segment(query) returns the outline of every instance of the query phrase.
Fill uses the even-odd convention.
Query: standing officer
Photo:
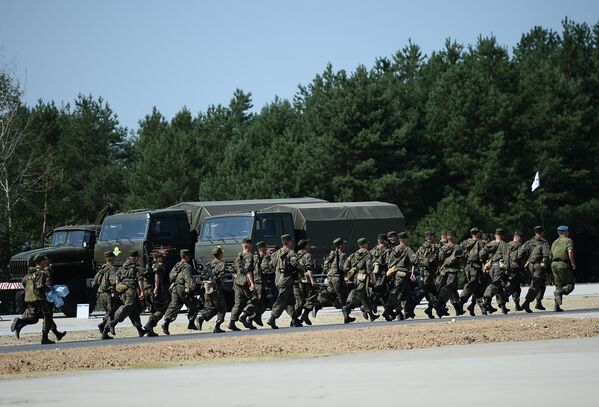
[[[372,269],[373,271],[372,257],[368,249],[368,242],[366,238],[360,238],[357,242],[359,249],[347,258],[345,268],[348,272],[348,280],[353,282],[355,288],[349,293],[347,302],[342,309],[345,323],[353,322],[354,318],[350,318],[350,314],[353,308],[361,305],[363,310],[369,317],[372,322],[380,316],[373,313],[369,296],[368,289],[369,283],[373,278]]]
[[[192,276],[193,269],[190,264],[190,251],[183,248],[180,252],[180,260],[169,273],[171,300],[164,316],[164,321],[161,327],[163,331],[166,335],[170,335],[169,326],[176,318],[184,304],[188,308],[188,324],[187,329],[198,330],[194,322],[198,312],[198,307],[195,299],[196,283]]]
[[[411,287],[410,280],[415,281],[416,278],[414,273],[418,260],[417,256],[408,245],[408,236],[406,232],[402,232],[398,235],[399,239],[399,244],[392,249],[387,260],[388,267],[387,276],[395,278],[395,283],[390,296],[390,302],[389,307],[393,309],[399,320],[404,320],[404,315],[401,308],[402,301],[407,301],[406,310],[409,313],[413,309]]]
[[[252,251],[252,240],[246,237],[242,242],[242,251],[238,254],[234,261],[235,278],[234,279],[234,291],[235,297],[228,328],[234,331],[241,330],[234,324],[239,321],[248,329],[256,329],[252,322],[256,315],[256,307],[259,299],[255,296],[254,272],[255,266]]]
[[[334,305],[337,301],[342,306],[347,303],[347,287],[345,281],[345,272],[344,267],[347,257],[345,250],[345,241],[340,238],[336,238],[333,242],[334,249],[324,262],[323,271],[327,273],[327,289],[319,294],[318,299],[318,305],[330,304]],[[316,316],[317,309],[321,308],[317,305],[314,309],[312,315]]]
[[[549,243],[544,237],[544,231],[542,226],[536,226],[534,229],[535,235],[533,238],[524,243],[521,249],[523,258],[527,258],[525,269],[531,274],[531,283],[522,307],[526,312],[531,313],[530,304],[536,298],[539,291],[542,291],[546,283],[546,273],[550,263],[551,249]]]
[[[43,319],[41,344],[53,344],[56,343],[48,338],[49,332],[52,331],[59,342],[67,333],[58,331],[56,325],[53,320],[53,313],[52,304],[46,300],[46,293],[52,289],[52,283],[48,263],[48,258],[44,255],[36,255],[34,259],[36,266],[29,268],[28,272],[23,278],[22,283],[24,286],[26,308],[21,318],[15,318],[11,326],[11,330],[19,339],[21,329],[26,326],[36,324],[41,317]]]
[[[378,301],[382,303],[384,308],[383,317],[388,321],[392,321],[396,316],[392,308],[389,307],[389,298],[392,287],[391,281],[386,275],[388,268],[387,261],[390,251],[388,247],[388,239],[386,234],[378,234],[378,245],[371,250],[370,253],[372,257],[373,267],[373,285],[371,301],[373,313],[377,313],[376,309]]]
[[[141,307],[141,303],[144,298],[143,276],[141,274],[139,263],[139,253],[136,249],[130,252],[129,257],[117,272],[116,279],[116,291],[119,296],[121,304],[115,312],[113,318],[104,328],[102,335],[102,339],[109,339],[108,332],[115,336],[115,329],[116,325],[128,317],[137,330],[140,337],[145,335],[146,333],[142,326],[140,317]]]
[[[428,230],[425,234],[426,239],[416,253],[418,260],[419,267],[421,274],[421,286],[418,295],[415,300],[415,304],[419,304],[423,298],[427,299],[428,305],[424,312],[431,319],[435,319],[432,312],[436,302],[438,293],[435,283],[436,274],[439,266],[439,247],[435,240],[435,233]]]
[[[254,256],[254,282],[255,288],[254,293],[257,298],[256,313],[254,321],[258,326],[263,326],[262,317],[267,307],[267,291],[266,286],[269,276],[272,274],[270,264],[271,257],[268,253],[268,249],[266,244],[263,240],[257,243],[258,252]]]
[[[474,316],[475,300],[479,306],[483,314],[487,313],[483,305],[483,295],[486,287],[483,274],[483,257],[485,245],[480,238],[480,231],[477,227],[473,227],[470,231],[471,237],[460,244],[466,258],[466,262],[464,270],[467,281],[460,295],[460,301],[462,305],[468,302],[471,295],[474,299],[468,307],[469,314]]]
[[[436,307],[435,307],[437,314],[440,318],[447,313],[445,306],[448,300],[454,296],[457,289],[457,275],[461,267],[460,266],[463,255],[463,251],[460,245],[456,244],[458,239],[453,231],[447,231],[446,236],[447,242],[440,248],[439,257],[440,266],[436,281],[436,285],[439,292],[439,299]],[[461,315],[465,312],[461,308],[461,304],[458,297],[457,302],[453,303],[457,315]]]
[[[288,313],[292,320],[292,326],[297,327],[301,327],[302,323],[297,317],[295,310],[295,299],[293,289],[293,277],[295,273],[302,270],[297,255],[291,248],[292,244],[292,237],[287,234],[281,236],[282,247],[273,254],[271,260],[271,266],[275,271],[275,283],[279,292],[277,299],[272,307],[271,316],[267,323],[274,329],[279,329],[275,322],[281,315],[284,310]]]
[[[151,314],[144,328],[150,337],[158,336],[154,329],[164,314],[169,304],[163,282],[165,278],[165,254],[156,251],[153,256],[153,260],[151,268],[148,266],[143,274],[144,294],[146,305],[149,309]]]
[[[495,233],[495,240],[490,242],[486,245],[484,250],[488,260],[484,267],[489,276],[490,282],[484,293],[484,306],[488,313],[494,312],[491,306],[492,298],[496,297],[499,306],[504,314],[507,314],[510,310],[506,308],[505,301],[504,290],[507,279],[507,273],[509,265],[509,256],[507,244],[504,240],[504,229],[498,228]]]
[[[104,254],[105,260],[105,264],[99,269],[94,278],[92,285],[92,287],[97,289],[97,297],[105,312],[102,322],[98,326],[100,333],[103,333],[105,327],[113,317],[117,307],[116,307],[114,287],[116,283],[116,273],[117,271],[113,264],[115,256],[112,251],[106,251]]]
[[[559,235],[558,239],[554,241],[551,247],[552,260],[551,267],[555,285],[555,290],[554,294],[555,300],[555,305],[554,310],[557,312],[563,312],[561,308],[563,295],[568,295],[574,290],[575,282],[573,272],[576,268],[576,263],[574,255],[574,247],[573,242],[569,236],[569,228],[566,226],[559,226],[557,230]]]
[[[312,325],[309,315],[314,308],[317,302],[318,293],[317,286],[314,276],[314,272],[316,269],[316,263],[310,252],[310,247],[309,240],[301,239],[297,245],[297,254],[300,270],[299,268],[297,281],[294,281],[294,293],[296,300],[296,315],[301,315],[301,321],[308,325]]]
[[[208,321],[216,315],[217,317],[213,333],[221,333],[225,332],[220,327],[225,320],[226,308],[226,301],[223,293],[224,279],[226,273],[225,264],[223,260],[224,252],[219,245],[212,250],[213,259],[207,266],[207,280],[204,284],[205,293],[204,296],[204,309],[200,311],[196,323],[199,330],[201,330],[203,322]]]
[[[522,266],[521,261],[520,250],[522,246],[522,234],[518,231],[514,232],[513,240],[508,243],[508,251],[510,263],[508,278],[508,283],[505,295],[505,301],[507,301],[510,294],[512,296],[515,306],[516,311],[521,311],[523,310],[520,304],[521,286]]]

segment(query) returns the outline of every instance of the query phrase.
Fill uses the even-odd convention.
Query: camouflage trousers
[[[146,287],[144,294],[145,308],[149,309],[150,315],[148,321],[149,325],[156,326],[165,313],[168,307],[169,303],[167,295],[163,290],[159,290],[156,296],[154,296],[154,291],[152,287]]]
[[[352,309],[357,307],[361,305],[366,313],[372,312],[372,307],[370,299],[368,293],[368,288],[364,286],[360,288],[355,288],[350,292],[348,296],[346,305]]]
[[[234,304],[231,313],[230,317],[232,322],[238,321],[241,314],[244,313],[249,317],[253,318],[255,315],[258,302],[257,296],[251,291],[247,285],[239,286],[241,285],[234,284]]]
[[[287,285],[283,286],[277,287],[279,292],[276,300],[272,308],[271,316],[278,319],[285,310],[291,318],[296,318],[295,307],[295,298],[293,290],[293,285]]]
[[[341,306],[347,303],[347,287],[343,278],[339,276],[335,276],[331,277],[328,277],[328,282],[326,291],[320,292],[317,298],[318,303],[324,306],[328,304],[334,305],[337,299]]]
[[[220,323],[224,322],[225,318],[226,310],[226,303],[225,298],[223,294],[220,290],[215,289],[212,293],[205,293],[204,298],[204,309],[200,311],[199,315],[202,316],[205,321],[209,321],[211,319],[216,315],[217,316],[216,323]]]
[[[447,303],[450,299],[454,305],[460,302],[459,295],[457,290],[458,284],[458,279],[457,274],[458,270],[446,270],[444,274],[439,274],[436,278],[435,283],[437,287],[439,293],[438,298],[438,305],[444,308]]]
[[[490,283],[486,288],[483,295],[485,304],[490,305],[493,297],[496,297],[497,303],[500,306],[504,305],[505,301],[504,289],[507,281],[507,276],[506,272],[500,266],[498,262],[494,262],[491,266],[489,273]]]
[[[531,283],[525,299],[528,302],[533,302],[536,298],[539,302],[543,297],[539,298],[536,296],[540,293],[544,293],[546,284],[546,274],[545,270],[540,263],[530,263],[527,267],[527,271],[529,271],[531,275]]]
[[[120,306],[115,310],[114,315],[114,320],[119,323],[125,320],[128,316],[134,326],[141,326],[141,321],[140,317],[141,309],[141,303],[138,297],[136,289],[129,288],[128,290],[123,293],[119,295],[120,302]]]
[[[116,312],[116,306],[115,308],[116,303],[115,299],[111,293],[105,292],[99,292],[97,295],[101,305],[105,312],[103,319],[103,323],[104,325],[110,322],[110,320],[114,318],[115,310]]]
[[[254,319],[259,320],[263,317],[262,316],[266,310],[267,306],[267,292],[266,285],[261,283],[255,283],[255,289],[254,293],[253,293],[257,300],[256,310]]]
[[[459,297],[462,303],[466,303],[472,296],[474,301],[478,304],[481,309],[483,308],[483,301],[484,293],[488,285],[488,275],[486,275],[482,269],[483,266],[467,264],[464,270],[467,281]]]
[[[435,283],[435,274],[427,270],[425,270],[420,281],[420,285],[419,290],[415,299],[415,305],[418,305],[425,297],[430,307],[434,306],[437,301],[438,293],[437,287]]]
[[[510,295],[515,303],[519,303],[521,294],[521,274],[520,270],[516,268],[512,268],[508,274],[508,275],[505,287],[504,297],[506,302],[508,302]]]
[[[573,291],[575,287],[575,283],[573,271],[571,267],[568,263],[560,261],[553,261],[551,265],[552,272],[556,291],[560,294],[564,295],[568,295]]]
[[[47,333],[51,330],[56,326],[53,320],[53,312],[52,305],[46,301],[37,301],[33,302],[26,302],[26,308],[22,316],[23,322],[27,325],[32,325],[37,323],[42,318],[42,328],[43,332]]]
[[[303,282],[295,282],[293,288],[295,299],[295,303],[296,315],[300,315],[304,309],[312,310],[317,302],[317,299],[319,294],[316,288],[311,285],[311,284]]]
[[[411,281],[406,277],[400,277],[396,275],[394,286],[391,290],[387,304],[386,308],[396,311],[401,311],[402,303],[404,304],[406,308],[411,309],[412,304],[413,300],[413,295]]]
[[[185,304],[187,308],[187,316],[189,321],[193,321],[196,317],[198,313],[198,302],[191,293],[187,293],[183,285],[176,285],[171,291],[171,301],[164,315],[164,320],[170,322],[175,321],[179,312]]]

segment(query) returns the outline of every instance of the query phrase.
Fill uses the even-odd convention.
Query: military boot
[[[257,325],[261,327],[263,327],[263,323],[262,319],[260,315],[256,315],[253,320],[253,322]]]
[[[536,310],[540,310],[545,311],[546,309],[543,305],[541,300],[537,300],[536,303],[535,308]]]
[[[278,326],[276,324],[276,319],[275,317],[271,315],[271,316],[267,322],[267,325],[271,326],[272,329],[278,329]]]
[[[113,336],[116,335],[115,328],[118,322],[115,320],[113,321],[109,321],[107,325],[105,326],[105,330],[108,329],[109,331]]]
[[[303,325],[300,319],[294,317],[293,319],[292,317],[292,327],[303,327]]]
[[[396,310],[396,320],[398,321],[402,321],[406,318],[401,310]]]
[[[556,305],[560,306],[562,305],[562,301],[563,297],[561,290],[556,289],[554,292],[554,300]]]
[[[386,321],[390,322],[394,320],[395,318],[395,314],[393,311],[386,309],[385,309],[382,315]]]
[[[533,312],[530,308],[530,301],[526,299],[522,305],[522,309],[528,313],[532,313]]]
[[[362,313],[364,319],[367,320],[369,319],[369,315],[368,313],[362,305],[360,308],[360,310]]]
[[[457,303],[453,303],[454,308],[456,315],[456,316],[460,316],[464,314],[465,314],[465,312],[463,308],[463,304],[461,301]]]
[[[58,341],[59,341],[65,336],[67,332],[66,331],[62,332],[58,331],[56,327],[54,327],[53,326],[52,331],[55,336],[57,340]]]
[[[240,327],[239,329],[235,324],[236,321],[230,320],[228,326],[226,327],[232,331],[240,331]]]
[[[312,323],[309,317],[310,312],[311,311],[305,308],[304,309],[302,313],[301,318],[301,319],[304,323],[308,325],[312,325]]]
[[[202,329],[203,323],[205,320],[203,315],[202,314],[198,315],[198,316],[196,320],[196,325],[198,330],[201,331]]]
[[[136,328],[139,337],[144,337],[147,332],[142,326],[140,323],[138,323],[133,326]]]
[[[49,344],[55,344],[55,342],[49,339],[48,336],[48,332],[44,331],[43,330],[42,335],[41,343],[42,345]]]
[[[510,311],[511,310],[507,308],[505,304],[506,303],[504,303],[500,305],[500,309],[501,309],[503,314],[507,315]]]
[[[99,324],[97,326],[99,330],[102,334],[106,325],[106,320],[104,320]]]
[[[562,312],[564,311],[556,302],[554,305],[554,312]]]
[[[350,318],[351,306],[345,305],[347,306],[342,307],[342,311],[344,318],[344,323],[347,324],[355,321],[355,318],[351,317]]]
[[[213,333],[224,333],[225,331],[220,328],[222,321],[217,321],[214,328]]]
[[[320,309],[322,309],[322,305],[318,303],[316,303],[312,311],[312,317],[316,317],[317,314]]]
[[[376,313],[375,315],[373,311],[370,311],[369,314],[370,321],[373,322],[381,316],[377,314]]]
[[[197,326],[195,324],[194,320],[192,319],[190,320],[189,320],[187,328],[189,330],[198,330]]]
[[[170,335],[169,327],[170,323],[170,321],[168,320],[164,320],[164,322],[161,326],[162,330],[165,335]]]
[[[514,299],[515,309],[517,311],[523,311],[523,309],[521,305],[520,304],[520,300],[518,299]]]
[[[475,302],[471,302],[468,306],[467,309],[469,313],[471,316],[475,316]]]
[[[424,313],[428,316],[429,319],[433,319],[435,318],[433,314],[433,307],[429,304],[425,310],[424,309]]]
[[[242,313],[240,316],[239,320],[245,328],[252,330],[257,328],[252,324],[252,320],[249,318],[248,317],[246,313]]]
[[[11,328],[11,332],[15,332],[16,338],[20,340],[20,332],[23,327],[27,325],[23,319],[19,318],[15,318],[12,323]]]
[[[155,337],[159,335],[153,329],[157,324],[157,322],[151,319],[150,318],[144,327],[144,329],[149,337]]]

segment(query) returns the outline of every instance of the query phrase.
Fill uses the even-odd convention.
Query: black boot
[[[312,323],[309,317],[310,312],[311,311],[305,308],[304,309],[301,316],[301,320],[307,325],[312,325]]]
[[[48,332],[44,331],[43,330],[42,335],[41,343],[42,345],[49,344],[55,344],[55,342],[49,339],[48,336]]]
[[[321,306],[318,302],[314,307],[312,311],[312,317],[316,317],[317,314],[320,309],[322,309],[322,304]]]
[[[144,327],[144,329],[149,337],[155,337],[159,335],[152,329],[157,325],[157,321],[150,319],[146,324]]]
[[[189,330],[198,330],[197,326],[195,324],[194,320],[192,319],[190,320],[189,320],[187,328]]]
[[[469,313],[471,316],[475,316],[475,302],[471,302],[468,306],[467,309]]]
[[[239,320],[245,328],[252,330],[257,328],[252,324],[252,320],[249,318],[248,317],[246,313],[242,313],[240,316]]]
[[[347,306],[342,307],[342,311],[344,318],[344,323],[347,324],[355,321],[355,318],[351,317],[350,318],[351,306],[345,305]]]
[[[232,331],[240,331],[240,327],[239,329],[235,324],[236,321],[230,320],[228,326],[226,327]]]
[[[435,305],[434,308],[436,313],[438,317],[439,318],[443,318],[441,317],[445,316],[445,311],[444,307],[443,307],[439,305]]]
[[[530,301],[526,299],[522,305],[522,309],[528,313],[532,313],[533,312],[530,308]]]
[[[15,332],[16,338],[20,340],[20,332],[23,327],[27,325],[26,324],[23,319],[19,318],[15,318],[12,323],[11,328],[11,332]]]
[[[535,308],[536,310],[540,310],[545,311],[546,309],[543,305],[541,300],[537,300],[536,303]]]
[[[364,319],[367,320],[369,319],[369,315],[366,311],[362,305],[360,308],[360,310],[362,313]]]
[[[425,310],[424,309],[424,313],[428,316],[429,319],[433,319],[435,318],[433,314],[433,309],[430,304],[429,304]]]
[[[557,290],[557,288],[554,293],[554,300],[556,305],[561,306],[562,304],[562,294],[561,290]]]
[[[518,299],[514,299],[515,306],[515,310],[518,311],[523,311],[523,309],[521,305],[520,304],[520,300]]]
[[[54,327],[53,326],[52,331],[55,336],[57,340],[58,341],[59,341],[65,336],[67,332],[66,331],[62,332],[58,331],[56,327]]]
[[[292,318],[292,327],[303,327],[303,325],[300,319],[296,318]]]
[[[511,310],[506,307],[505,303],[504,303],[500,305],[500,307],[502,311],[503,314],[507,315],[510,311]]]
[[[105,330],[106,329],[110,330],[109,331],[113,336],[116,335],[115,328],[118,322],[116,321],[110,321],[106,326]]]
[[[371,311],[369,313],[370,321],[373,322],[381,316],[377,314],[373,314],[375,313]]]
[[[169,320],[165,320],[163,324],[161,326],[162,330],[165,335],[170,335],[169,327],[170,323],[170,321]]]
[[[109,336],[109,329],[107,325],[106,325],[102,333],[101,339],[104,340],[114,339],[112,338],[114,337]]]
[[[456,316],[460,316],[464,314],[465,312],[463,309],[463,304],[460,300],[460,302],[456,303],[453,304],[456,315]]]
[[[107,322],[108,321],[104,320],[99,324],[97,326],[99,330],[101,334],[102,333],[103,333],[105,327]]]
[[[563,312],[563,310],[556,302],[554,305],[554,312]]]
[[[278,326],[276,324],[276,318],[273,316],[271,316],[267,322],[267,325],[271,326],[272,329],[278,329]]]
[[[196,321],[196,325],[198,330],[201,331],[203,325],[204,319],[203,315],[200,314],[197,318]]]
[[[258,326],[263,327],[263,323],[262,319],[260,315],[256,315],[253,320]]]
[[[395,311],[396,315],[396,320],[401,321],[402,321],[406,318],[401,310],[397,310]]]
[[[217,321],[214,328],[213,333],[224,333],[225,331],[220,328],[222,321]]]
[[[385,309],[382,315],[386,321],[390,322],[394,320],[395,316],[395,315],[393,312],[386,309]]]

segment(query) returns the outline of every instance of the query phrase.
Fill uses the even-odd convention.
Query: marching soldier
[[[275,282],[279,293],[277,299],[272,307],[271,316],[267,323],[272,329],[279,329],[275,322],[281,315],[283,311],[286,311],[292,319],[292,326],[297,327],[301,327],[302,323],[297,317],[295,310],[295,298],[293,290],[293,277],[295,273],[302,270],[296,253],[291,249],[292,243],[292,237],[286,234],[281,237],[282,247],[273,254],[271,260],[271,266],[275,271]]]
[[[390,251],[388,247],[388,239],[386,234],[378,234],[378,245],[371,250],[370,253],[372,257],[373,267],[373,283],[371,303],[373,312],[376,313],[376,303],[380,300],[384,308],[383,317],[388,321],[392,321],[395,317],[395,313],[389,306],[389,297],[391,293],[392,285],[390,280],[386,275],[387,269],[388,271],[387,261]]]
[[[523,270],[521,260],[520,250],[522,246],[522,235],[520,231],[515,231],[512,241],[508,243],[508,251],[510,263],[509,271],[508,284],[505,295],[507,301],[510,294],[514,302],[516,311],[522,311],[523,309],[520,304],[521,286],[521,278]]]
[[[255,294],[254,272],[255,266],[252,251],[252,240],[246,237],[242,242],[242,250],[235,259],[234,264],[235,275],[234,282],[234,287],[235,299],[233,308],[231,312],[231,318],[228,327],[230,330],[237,331],[241,330],[234,324],[239,321],[248,329],[256,329],[252,322],[256,315],[256,307],[258,302],[258,298]]]
[[[297,245],[297,255],[300,268],[297,275],[297,281],[294,281],[294,293],[296,300],[296,315],[301,315],[300,320],[308,325],[312,325],[309,315],[314,308],[317,302],[318,293],[317,286],[314,276],[314,272],[316,269],[316,263],[310,252],[309,240],[301,239]]]
[[[528,257],[524,268],[531,274],[531,283],[522,307],[527,313],[531,313],[530,304],[537,297],[537,293],[543,289],[546,283],[546,272],[550,263],[551,249],[549,243],[544,237],[544,231],[542,225],[534,227],[535,237],[525,242],[521,249],[522,255]]]
[[[425,232],[426,240],[420,247],[416,253],[418,260],[419,268],[422,275],[422,281],[419,294],[414,303],[419,304],[423,298],[427,299],[428,305],[425,312],[429,319],[435,319],[432,312],[437,301],[438,292],[435,284],[435,280],[439,263],[439,246],[435,240],[435,234],[431,231]]]
[[[256,315],[254,318],[254,322],[259,326],[263,326],[262,317],[267,307],[267,291],[266,287],[268,278],[272,273],[270,266],[271,257],[268,253],[267,245],[263,240],[257,243],[258,252],[254,256],[254,282],[255,288],[254,293],[257,298]]]
[[[557,230],[559,235],[558,239],[554,241],[551,247],[552,260],[551,267],[555,285],[555,290],[554,294],[555,300],[554,310],[557,312],[563,312],[561,308],[563,295],[568,295],[574,290],[575,284],[574,276],[573,272],[576,268],[576,263],[574,255],[574,247],[573,242],[569,236],[569,228],[566,226],[559,226]]]
[[[105,260],[105,264],[99,269],[94,278],[92,285],[92,287],[97,289],[97,296],[105,312],[102,322],[98,326],[100,333],[103,333],[106,326],[114,316],[116,309],[117,301],[116,301],[114,288],[116,284],[116,276],[117,270],[113,264],[115,256],[112,251],[106,251],[104,254]]]
[[[115,336],[115,329],[116,325],[128,317],[137,330],[140,337],[144,336],[147,332],[143,329],[140,318],[141,308],[141,303],[144,299],[143,277],[140,270],[139,263],[139,252],[136,250],[132,250],[127,260],[117,272],[116,277],[116,291],[119,296],[120,304],[116,310],[113,317],[109,323],[105,325],[102,335],[102,339],[110,339],[108,332]]]
[[[225,264],[223,260],[224,252],[219,245],[212,250],[213,259],[207,266],[207,280],[204,284],[205,293],[204,294],[204,309],[200,311],[196,323],[200,331],[204,322],[210,320],[216,315],[217,317],[213,333],[221,333],[225,332],[220,327],[225,320],[226,308],[226,302],[223,294],[224,278],[226,273]]]
[[[490,282],[484,293],[484,307],[489,314],[495,311],[491,306],[492,297],[496,297],[499,306],[505,315],[510,311],[505,304],[504,289],[507,279],[507,274],[509,263],[509,256],[507,243],[504,240],[504,229],[498,228],[495,233],[495,240],[488,243],[485,247],[485,254],[488,259],[484,267],[489,276]]]
[[[180,260],[169,273],[171,300],[164,316],[164,321],[161,326],[163,333],[170,336],[169,326],[176,318],[183,305],[187,307],[188,324],[187,329],[194,330],[198,330],[194,322],[198,312],[198,306],[194,296],[197,288],[196,283],[192,276],[193,270],[190,264],[190,251],[184,248],[180,252]]]
[[[349,281],[353,281],[355,288],[349,294],[346,305],[342,308],[344,319],[344,323],[349,323],[356,320],[350,317],[351,310],[361,304],[363,311],[369,316],[370,321],[374,321],[380,316],[373,313],[368,290],[369,282],[373,280],[373,270],[372,257],[369,251],[367,238],[360,238],[357,242],[359,249],[347,258],[344,269],[349,270],[347,277]]]
[[[398,245],[399,245],[399,237],[397,232],[395,231],[390,231],[387,233],[388,245],[388,246],[390,249]]]
[[[436,285],[439,292],[439,299],[436,307],[436,311],[439,318],[448,314],[445,306],[448,300],[454,296],[457,291],[457,275],[460,269],[460,264],[464,254],[461,246],[457,244],[457,238],[454,232],[448,230],[445,236],[447,240],[445,244],[439,249],[439,258],[440,266],[436,280]],[[464,312],[458,296],[457,302],[453,303],[457,315],[462,315]]]
[[[169,304],[167,297],[166,290],[164,290],[163,283],[165,276],[165,256],[161,253],[154,253],[153,258],[152,266],[147,268],[143,274],[144,296],[146,304],[150,311],[150,316],[144,328],[150,337],[158,336],[154,329],[164,314]]]
[[[468,307],[469,314],[474,316],[475,301],[478,304],[483,314],[488,313],[483,306],[483,297],[486,286],[486,279],[483,272],[483,258],[485,245],[480,238],[480,231],[477,227],[473,227],[470,231],[471,237],[460,244],[466,258],[466,262],[464,270],[467,281],[460,295],[460,303],[466,304],[471,295],[474,299]]]
[[[405,317],[401,309],[401,302],[407,300],[406,311],[410,313],[414,306],[411,290],[410,280],[415,282],[415,267],[418,263],[418,259],[416,255],[408,245],[408,236],[406,232],[402,232],[398,235],[399,239],[399,244],[392,249],[387,260],[388,269],[386,274],[388,277],[395,278],[395,282],[390,297],[390,307],[394,309],[394,312],[399,320],[403,320]]]
[[[319,294],[318,299],[318,304],[322,305],[327,304],[333,305],[337,302],[341,306],[345,305],[347,301],[347,287],[345,281],[345,272],[344,267],[347,257],[345,250],[345,242],[342,238],[337,238],[333,241],[334,249],[324,262],[323,271],[327,273],[327,289]],[[314,309],[312,315],[316,316],[317,309],[321,308],[317,305]]]
[[[26,309],[21,318],[15,318],[11,326],[11,331],[15,333],[16,337],[20,339],[20,332],[24,326],[36,324],[41,317],[42,321],[42,333],[41,344],[52,344],[56,343],[48,338],[49,332],[52,331],[59,342],[67,333],[58,331],[55,323],[53,319],[53,311],[52,304],[47,301],[46,296],[47,292],[52,289],[52,282],[48,265],[48,258],[44,255],[36,255],[34,259],[35,267],[30,267],[27,274],[23,277],[22,284],[24,285]]]

